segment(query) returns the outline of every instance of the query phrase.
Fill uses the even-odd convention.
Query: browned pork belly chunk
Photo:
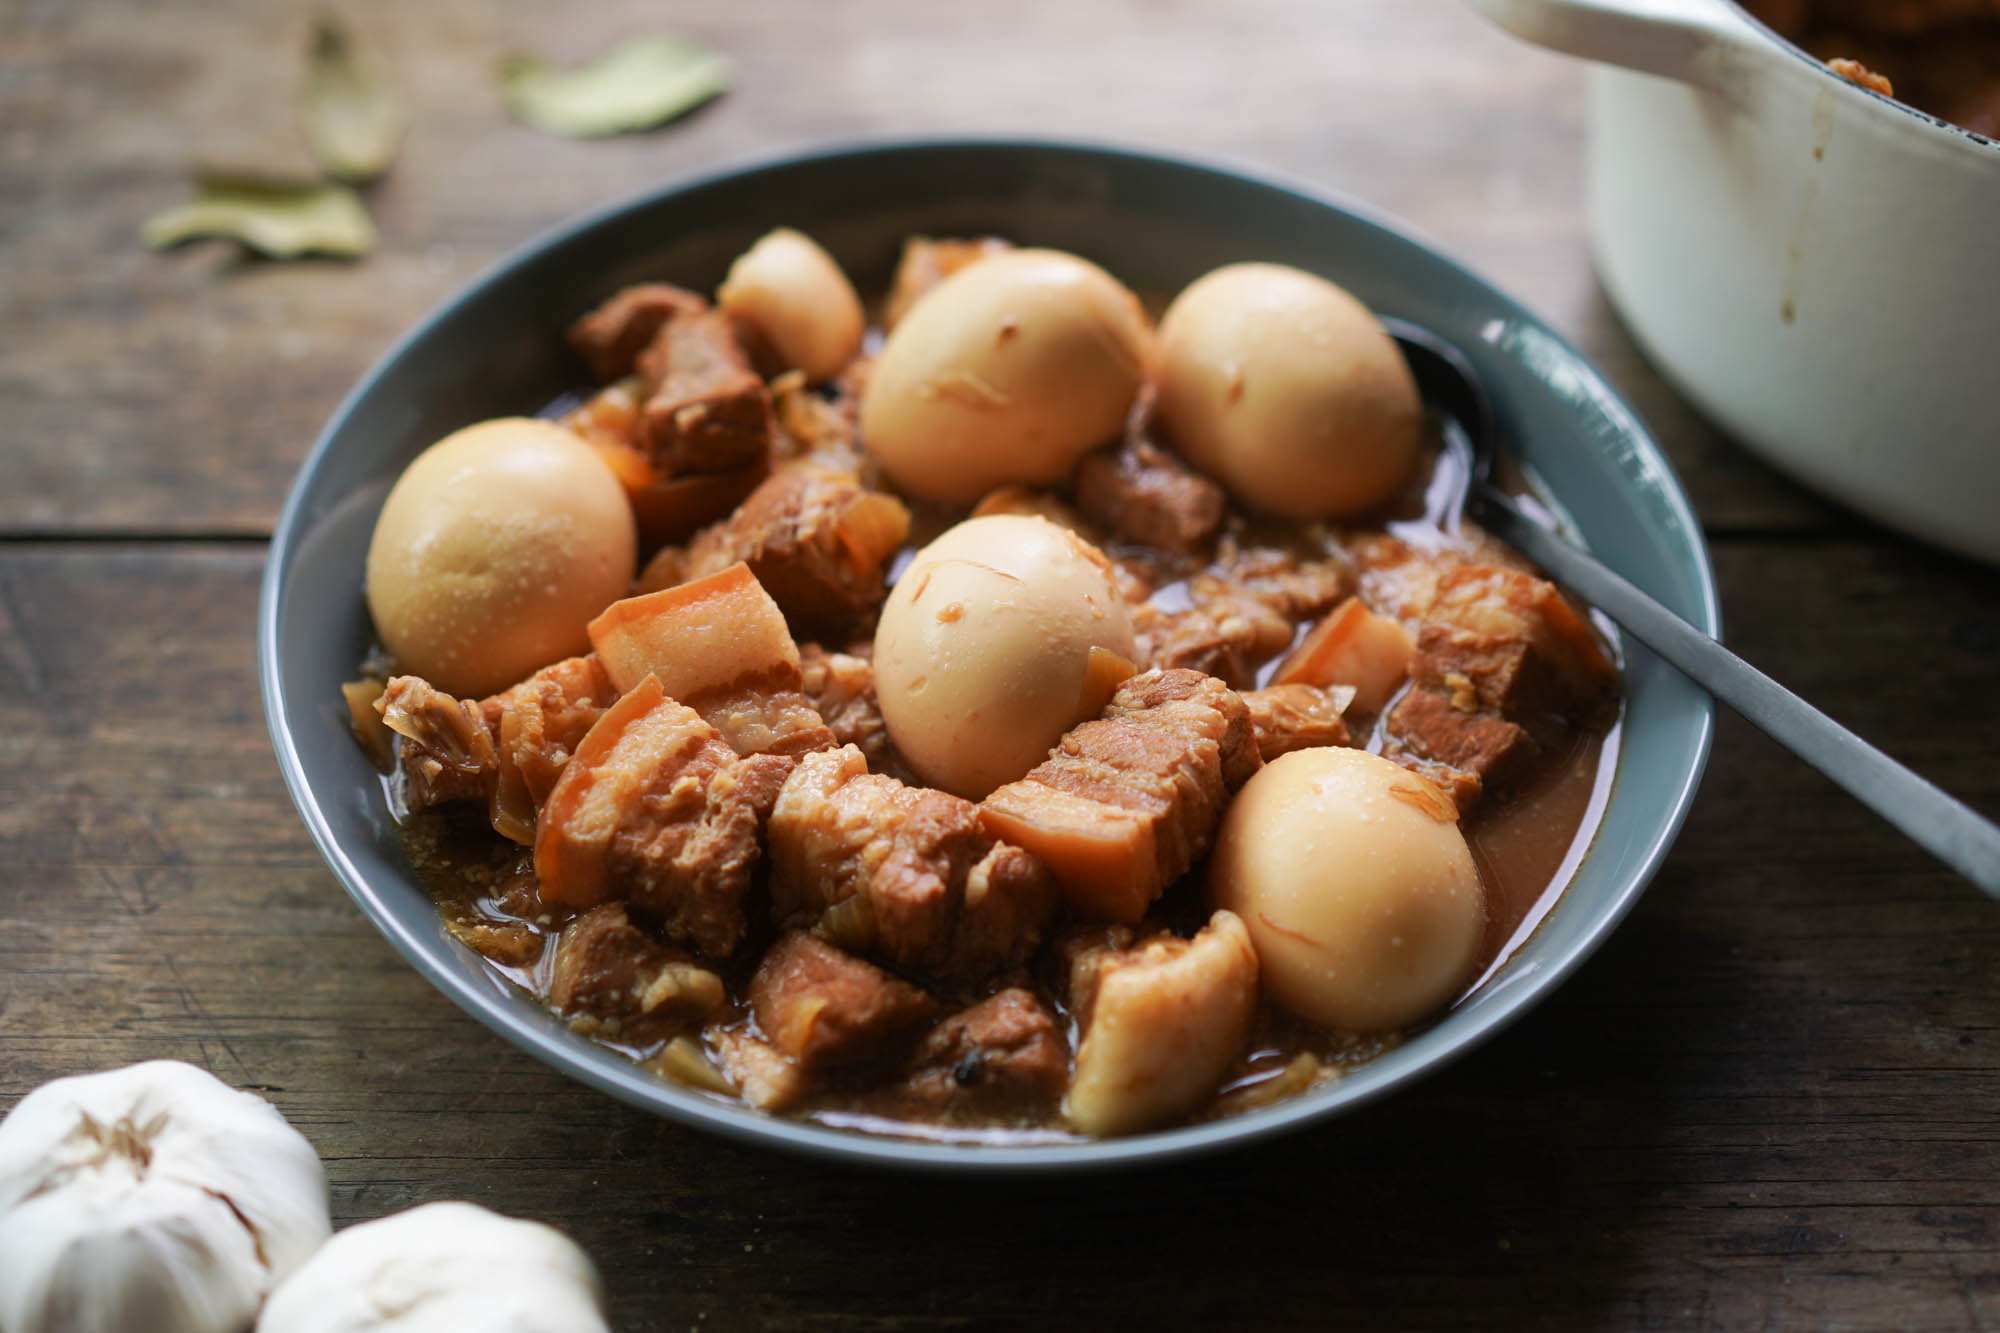
[[[463,702],[432,687],[419,676],[393,676],[375,706],[389,729],[403,738],[397,758],[403,777],[405,803],[411,811],[421,811],[451,801],[489,798],[497,772],[498,756],[493,737],[477,704]]]
[[[1350,595],[1307,632],[1268,678],[1273,685],[1300,684],[1354,687],[1353,707],[1366,714],[1379,714],[1411,673],[1417,651],[1415,636],[1399,620],[1373,612],[1359,597]]]
[[[1229,1067],[1241,1057],[1258,997],[1258,960],[1242,921],[1229,911],[1218,911],[1192,941],[1157,935],[1126,950],[1108,947],[1081,951],[1075,963],[1072,1002],[1082,1028],[1074,1075],[1063,1110],[1071,1125],[1087,1134],[1108,1135],[1135,1132],[1189,1112],[1215,1091]]]
[[[666,283],[647,283],[626,287],[571,325],[567,341],[588,366],[597,383],[606,383],[632,373],[639,353],[651,343],[662,327],[673,319],[700,314],[708,308],[706,300],[695,293]]]
[[[1024,960],[1033,950],[1054,907],[1055,893],[1047,871],[1033,855],[995,840],[982,829],[979,808],[959,797],[869,773],[862,751],[852,745],[803,757],[786,782],[768,823],[773,913],[782,925],[811,929],[842,946],[927,976],[968,982]]]
[[[1291,751],[1322,746],[1347,746],[1352,741],[1344,716],[1356,693],[1352,686],[1321,687],[1303,684],[1287,684],[1242,693],[1260,757],[1265,763]]]
[[[1615,703],[1618,677],[1610,657],[1587,621],[1554,585],[1525,569],[1449,551],[1418,552],[1388,537],[1359,545],[1364,567],[1364,589],[1380,607],[1418,626],[1418,653],[1412,673],[1419,682],[1460,693],[1455,674],[1471,688],[1474,705],[1525,722],[1540,714],[1555,715],[1574,725],[1596,724]]]
[[[1596,669],[1601,658],[1580,658],[1569,653],[1567,643],[1532,631],[1484,631],[1451,624],[1427,623],[1419,627],[1413,675],[1418,684],[1457,695],[1469,691],[1477,706],[1513,718],[1559,717],[1576,724],[1586,721],[1610,698],[1615,681],[1606,662],[1601,676]],[[1558,597],[1556,604],[1568,608]]]
[[[1541,748],[1523,727],[1495,714],[1464,705],[1472,701],[1421,685],[1409,689],[1392,707],[1384,723],[1384,755],[1440,783],[1463,816],[1482,792],[1506,785],[1529,767]],[[1469,784],[1448,772],[1441,774],[1430,769],[1431,764],[1468,775],[1475,781]]]
[[[1159,598],[1133,607],[1131,619],[1141,659],[1153,667],[1186,669],[1215,677],[1234,689],[1254,686],[1260,665],[1290,647],[1294,636],[1294,624],[1260,599],[1248,595],[1212,575],[1201,574],[1185,582],[1187,605],[1164,610]]]
[[[1240,697],[1214,678],[1187,670],[1154,670],[1124,681],[1099,719],[1081,724],[1066,734],[1046,762],[986,797],[981,809],[987,831],[1038,855],[1054,874],[1071,909],[1086,918],[1136,923],[1169,882],[1182,875],[1209,846],[1228,791],[1240,786],[1261,763],[1246,707]]]
[[[730,1082],[745,1101],[761,1110],[777,1114],[793,1109],[811,1093],[815,1081],[800,1065],[771,1044],[737,1027],[714,1026],[709,1027],[703,1035]]]
[[[734,953],[747,929],[743,904],[759,853],[760,801],[768,797],[770,775],[757,761],[789,763],[787,758],[764,756],[743,760],[695,710],[666,697],[656,677],[647,677],[598,720],[559,779],[536,833],[535,864],[542,898],[553,905],[581,908],[622,896],[640,913],[658,922],[668,938],[690,944],[708,958],[725,959]]]
[[[892,496],[865,488],[853,474],[811,463],[797,463],[781,469],[758,487],[731,517],[697,534],[680,562],[679,576],[685,580],[714,573],[736,562],[744,562],[794,626],[844,626],[879,606],[885,594],[884,564],[908,534],[910,516],[905,506]]]
[[[946,239],[913,236],[906,240],[891,286],[884,313],[884,331],[892,330],[919,298],[952,274],[981,258],[1012,249],[1011,243],[998,238]]]
[[[802,371],[789,370],[772,380],[769,386],[780,434],[774,444],[774,458],[781,460],[810,459],[828,466],[856,472],[863,466],[858,423],[860,390],[870,362],[857,358],[831,386],[811,387]]]
[[[494,829],[517,842],[531,842],[538,812],[581,739],[618,694],[592,655],[553,663],[506,690],[475,703],[457,701],[416,677],[393,677],[377,704],[386,725],[404,738],[399,757],[407,807],[416,812],[451,800],[486,799]]]
[[[1324,615],[1355,589],[1354,572],[1345,560],[1331,556],[1307,556],[1293,550],[1274,547],[1225,543],[1225,548],[1213,567],[1215,577],[1244,594],[1261,602],[1294,623]]]
[[[518,842],[531,842],[536,819],[575,750],[603,712],[616,702],[620,692],[609,679],[593,653],[551,664],[506,691],[481,701],[480,709],[497,741],[498,767],[491,801],[494,826]]]
[[[684,954],[660,943],[631,921],[624,903],[612,902],[595,907],[570,921],[558,937],[552,962],[547,1000],[552,1009],[586,1034],[641,1044],[662,1040],[697,1025],[724,1005],[726,996],[722,979]]]
[[[768,392],[741,346],[728,315],[712,310],[667,320],[638,357],[637,368],[651,390],[641,410],[640,442],[656,470],[664,475],[733,471],[762,464],[769,455],[776,425]]]
[[[1077,469],[1076,482],[1078,505],[1085,517],[1120,540],[1185,554],[1200,551],[1213,539],[1224,517],[1225,497],[1220,487],[1191,469],[1156,444],[1143,438],[1129,437],[1120,445],[1088,455]]]
[[[1270,547],[1239,547],[1226,538],[1223,552],[1208,570],[1166,588],[1150,589],[1150,599],[1132,608],[1133,626],[1145,664],[1160,667],[1181,667],[1216,676],[1234,689],[1253,688],[1261,666],[1291,648],[1299,623],[1317,617],[1347,595],[1353,585],[1353,575],[1344,563],[1331,557],[1313,558]]]
[[[926,992],[810,934],[795,931],[781,938],[766,954],[749,984],[749,1000],[758,1026],[772,1045],[806,1071],[865,1063],[888,1057],[936,1014],[936,1004]]]
[[[876,693],[872,665],[868,658],[827,650],[814,642],[801,645],[802,692],[828,725],[837,745],[852,745],[860,750],[872,772],[887,772],[900,777],[901,761],[894,753]]]
[[[588,632],[611,680],[627,690],[650,674],[669,696],[690,707],[720,730],[725,740],[740,754],[796,754],[831,746],[834,736],[803,694],[799,652],[780,609],[745,566],[738,562],[710,576],[616,602],[590,623]]]
[[[952,1118],[993,1117],[1054,1108],[1069,1083],[1071,1054],[1063,1030],[1052,1013],[1027,989],[1013,986],[945,1019],[926,1035],[914,1053],[899,1093],[924,1105],[932,1114]]]

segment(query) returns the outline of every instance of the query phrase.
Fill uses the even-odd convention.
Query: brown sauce
[[[1597,829],[1617,764],[1618,727],[1556,727],[1564,742],[1540,755],[1531,770],[1473,808],[1461,824],[1486,891],[1488,921],[1479,964],[1459,1001],[1486,982],[1556,905]],[[451,934],[486,960],[498,977],[548,1004],[557,939],[570,914],[541,903],[529,850],[496,835],[483,805],[468,802],[410,815],[394,775],[384,781],[385,798],[399,821],[405,853]],[[1339,1077],[1394,1048],[1442,1015],[1396,1033],[1364,1034],[1327,1030],[1289,1015],[1266,1001],[1258,1007],[1247,1042],[1216,1093],[1183,1121],[1211,1120],[1250,1111]],[[940,1141],[1019,1145],[1079,1140],[1056,1108],[1004,1118],[960,1119],[865,1070],[849,1074],[819,1073],[811,1093],[785,1113],[846,1130]],[[1369,527],[1343,533],[1324,526],[1277,523],[1233,514],[1225,531],[1231,548],[1280,550],[1301,562],[1348,560],[1349,540],[1386,533],[1422,553],[1466,544],[1446,531],[1449,505],[1464,483],[1433,422],[1420,475]],[[1221,553],[1215,561],[1105,542],[1103,548],[1156,610],[1172,614],[1192,604],[1191,582],[1206,575],[1231,576]],[[705,1031],[759,1035],[745,998],[750,977],[778,933],[761,883],[749,900],[750,934],[728,962],[713,966],[729,998]],[[721,1078],[688,1077],[686,1039],[704,1040],[700,1026],[670,1043],[637,1044],[622,1039],[616,1025],[584,1017],[571,1020],[574,1030],[693,1090],[733,1102]],[[1066,1009],[1067,979],[1050,943],[1064,927],[1060,916],[1026,966],[985,982],[975,999],[1002,985],[1027,987],[1065,1028],[1072,1057],[1079,1038],[1077,1017]],[[1199,861],[1147,911],[1147,924],[1188,938],[1208,921],[1204,864]],[[915,504],[908,542],[885,566],[892,584],[915,551],[964,515]],[[1353,743],[1380,753],[1391,700],[1381,716],[1349,715]],[[1286,651],[1265,657],[1241,688],[1266,685]],[[541,415],[560,417],[588,395],[565,395]],[[1297,620],[1291,643],[1296,646],[1323,612]],[[1502,484],[1534,499],[1528,480],[1514,474]],[[873,636],[873,619],[854,630],[861,641]],[[963,1005],[968,998],[940,989],[939,997]],[[1606,646],[1617,641],[1596,622]]]
[[[1485,802],[1465,819],[1463,829],[1488,894],[1489,920],[1482,957],[1467,995],[1485,983],[1553,908],[1587,849],[1609,795],[1618,749],[1618,727],[1606,732],[1580,732],[1502,799]],[[555,938],[565,918],[543,908],[535,894],[528,851],[495,836],[479,808],[463,807],[401,818],[405,851],[436,903],[448,930],[513,984],[546,1001]],[[1194,1120],[1210,1120],[1256,1109],[1342,1075],[1394,1048],[1429,1022],[1403,1032],[1366,1035],[1325,1030],[1261,1004],[1244,1056]],[[945,1142],[1025,1145],[1079,1140],[1056,1116],[1007,1123],[939,1121],[936,1108],[905,1103],[893,1089],[833,1079],[792,1113],[835,1128]],[[1449,456],[1433,447],[1428,478],[1407,496],[1387,528],[1413,544],[1437,540],[1443,500],[1452,490]],[[1166,890],[1150,915],[1184,935],[1206,920],[1203,864]],[[733,1001],[723,1026],[749,1030],[754,1023],[740,997],[770,932],[723,969]],[[1045,965],[1035,969],[1033,990],[1069,1026],[1072,1049],[1078,1035],[1074,1019],[1064,1008],[1062,979]],[[586,1027],[584,1034],[671,1078],[658,1059],[659,1048],[635,1046]],[[1167,580],[1152,596],[1170,605],[1182,580]],[[1355,740],[1380,750],[1379,720]],[[1301,541],[1298,535],[1265,530],[1260,539]],[[911,551],[931,534],[927,523],[912,534]],[[394,778],[385,779],[385,792],[396,809]],[[1322,554],[1326,546],[1315,538],[1305,548]],[[1276,664],[1275,658],[1259,671],[1260,683]]]

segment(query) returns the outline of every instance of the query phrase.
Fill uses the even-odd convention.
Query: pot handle
[[[1717,91],[1728,91],[1739,85],[1744,53],[1761,52],[1765,44],[1756,25],[1728,0],[1467,0],[1470,5],[1516,36],[1557,51],[1672,79]]]

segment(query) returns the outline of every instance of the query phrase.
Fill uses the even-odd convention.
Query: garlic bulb
[[[343,1230],[272,1294],[258,1322],[256,1333],[460,1333],[609,1333],[602,1311],[601,1285],[591,1260],[565,1235],[543,1224],[504,1217],[469,1203],[441,1201]]]
[[[27,1095],[0,1124],[0,1328],[10,1333],[236,1333],[249,1327],[267,1291],[304,1261],[330,1234],[326,1178],[312,1146],[267,1103],[183,1062],[157,1061],[52,1082]]]

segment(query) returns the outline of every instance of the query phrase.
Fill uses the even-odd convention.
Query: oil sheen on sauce
[[[1462,1003],[1498,973],[1553,909],[1587,853],[1608,802],[1617,765],[1621,723],[1603,734],[1582,734],[1503,801],[1476,808],[1462,827],[1488,894],[1488,923],[1480,967],[1452,1007]],[[542,999],[548,992],[553,939],[561,922],[528,915],[503,887],[523,871],[519,850],[495,845],[482,820],[456,821],[433,814],[404,817],[392,779],[384,779],[384,791],[403,828],[405,850],[437,903],[451,933],[484,956],[501,987],[517,986]],[[1260,1006],[1248,1053],[1197,1120],[1223,1119],[1296,1094],[1380,1056],[1444,1014],[1399,1033],[1363,1035],[1328,1031],[1289,1017],[1267,1003]],[[891,1096],[833,1094],[801,1110],[808,1120],[858,1132],[963,1144],[1026,1145],[1080,1141],[1059,1122],[1001,1127],[928,1122],[904,1113]],[[1448,543],[1449,507],[1463,490],[1463,475],[1437,443],[1433,422],[1432,474],[1386,529],[1416,547]],[[1192,931],[1205,917],[1200,863],[1162,899],[1163,914],[1177,930]],[[1561,525],[1563,518],[1529,476],[1509,469],[1502,484]],[[1157,588],[1152,598],[1166,610],[1188,597],[1184,582]],[[653,1053],[598,1036],[593,1039],[645,1065]],[[1602,639],[1615,656],[1619,641],[1606,620],[1592,613]],[[924,536],[917,532],[891,571],[891,582]],[[1042,998],[1063,1014],[1055,988],[1037,985]],[[1282,652],[1259,671],[1261,686],[1283,656]],[[745,976],[730,976],[732,995],[740,996]],[[1368,748],[1380,746],[1379,724]],[[747,1021],[738,999],[736,1021]]]

